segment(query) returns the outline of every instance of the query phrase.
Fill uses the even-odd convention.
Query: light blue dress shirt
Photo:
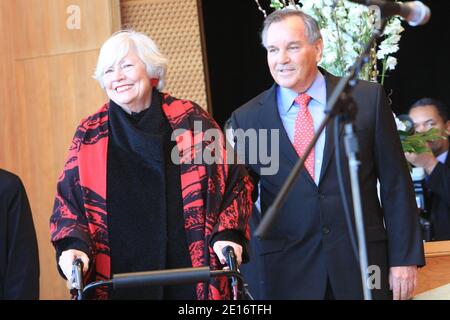
[[[277,86],[277,101],[279,114],[290,141],[293,143],[294,139],[295,122],[299,109],[299,105],[296,104],[294,100],[300,94],[290,89]],[[308,106],[310,112],[312,116],[314,124],[314,130],[316,133],[325,116],[326,100],[326,85],[324,76],[319,71],[316,78],[309,89],[305,93],[309,95],[312,98]],[[314,179],[317,186],[319,184],[320,174],[322,165],[325,142],[325,131],[324,129],[318,140],[314,150],[315,154]]]

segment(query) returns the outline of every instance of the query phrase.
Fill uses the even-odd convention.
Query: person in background
[[[101,48],[94,77],[105,90],[110,100],[95,113],[82,121],[75,133],[66,164],[57,184],[57,193],[51,221],[51,238],[57,253],[58,266],[65,277],[70,280],[73,259],[80,259],[84,262],[85,283],[110,279],[113,274],[190,267],[208,266],[212,269],[220,269],[225,260],[222,250],[225,246],[233,247],[239,264],[247,259],[247,243],[249,236],[248,220],[251,210],[250,194],[252,186],[242,165],[227,165],[226,159],[221,163],[207,164],[187,161],[185,156],[191,151],[204,151],[211,141],[199,139],[210,129],[221,132],[214,120],[201,108],[192,101],[178,99],[163,92],[167,61],[153,41],[145,34],[132,31],[121,31],[110,37]],[[229,299],[226,278],[220,276],[205,283],[126,289],[112,292],[102,288],[96,291],[94,299]],[[193,132],[196,125],[202,127],[202,132]],[[174,160],[174,155],[181,156],[181,163]],[[222,134],[217,142],[224,146]],[[217,150],[225,158],[225,150]]]
[[[32,300],[39,299],[39,278],[40,274],[39,259],[37,240],[30,207],[25,189],[19,177],[9,172],[0,169],[0,235],[1,239],[0,244],[0,299],[21,299]]]
[[[408,161],[414,166],[424,168],[425,172],[427,176],[425,184],[427,197],[426,202],[429,209],[429,215],[432,228],[432,240],[450,240],[450,157],[448,156],[449,146],[449,142],[448,138],[450,131],[449,111],[447,105],[437,99],[423,98],[414,103],[410,108],[409,115],[414,123],[416,132],[425,132],[432,128],[438,128],[440,133],[444,138],[430,142],[431,152],[417,154],[413,153],[406,153],[405,155]]]
[[[245,276],[257,275],[258,281],[249,284],[250,290],[256,297],[264,299],[363,299],[363,287],[357,254],[352,247],[338,184],[333,137],[333,122],[331,122],[307,158],[303,169],[264,239],[252,238],[251,245],[253,250],[251,262],[241,268]],[[326,102],[340,80],[317,66],[322,56],[323,48],[322,38],[316,20],[299,10],[285,9],[273,11],[265,20],[262,35],[262,42],[267,51],[267,62],[275,84],[236,110],[231,117],[232,129],[255,129],[263,136],[262,129],[279,130],[279,142],[266,138],[269,146],[275,145],[280,147],[270,152],[279,152],[279,170],[274,174],[261,174],[266,164],[262,161],[249,162],[249,144],[245,145],[246,164],[260,187],[261,214],[254,211],[252,228],[256,227],[276,197],[298,159],[302,155],[325,116]],[[359,174],[368,258],[368,265],[376,269],[377,285],[371,286],[373,299],[407,299],[412,296],[417,280],[417,266],[425,263],[413,187],[392,114],[387,104],[383,88],[375,83],[360,81],[353,92],[353,97],[359,107],[355,123],[359,142]],[[381,204],[377,195],[377,179],[381,185]],[[342,175],[349,177],[348,167],[344,165]],[[352,194],[347,182],[346,193]]]

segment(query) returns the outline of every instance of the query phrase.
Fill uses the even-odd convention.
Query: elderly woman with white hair
[[[187,161],[182,152],[203,150],[211,144],[210,140],[200,139],[209,128],[221,131],[212,118],[196,104],[187,100],[180,100],[162,92],[167,61],[150,38],[144,34],[132,31],[121,31],[110,37],[101,48],[94,77],[105,90],[110,100],[95,113],[81,122],[72,141],[67,161],[57,184],[57,192],[51,222],[51,238],[56,250],[59,269],[62,275],[70,279],[73,260],[80,259],[84,262],[84,283],[110,279],[113,274],[190,267],[210,266],[213,270],[221,268],[225,260],[221,249],[229,245],[234,248],[239,263],[247,258],[246,247],[249,235],[248,220],[251,210],[251,196],[252,186],[245,170],[241,165],[227,165],[225,148],[220,147],[221,161],[210,164]],[[228,299],[229,293],[226,278],[217,278],[204,283],[152,287],[114,291],[104,288],[97,289],[93,298],[104,299]],[[174,150],[181,154],[181,164],[173,159]],[[204,131],[194,134],[194,123]],[[183,132],[182,136],[175,137],[174,132]],[[219,146],[225,145],[221,134]]]

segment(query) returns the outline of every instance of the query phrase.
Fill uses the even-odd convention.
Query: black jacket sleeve
[[[0,207],[1,231],[2,241],[0,252],[1,276],[0,280],[1,286],[1,290],[0,297],[4,299],[39,299],[39,261],[37,240],[30,207],[24,186],[18,177],[12,174],[0,170]]]

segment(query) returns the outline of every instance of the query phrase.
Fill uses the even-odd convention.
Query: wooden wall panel
[[[69,53],[77,51],[91,50],[98,47],[105,39],[101,37],[109,36],[112,29],[111,11],[112,7],[110,0],[16,0],[11,12],[12,16],[20,18],[15,29],[16,38],[15,43],[15,55],[17,59]],[[80,10],[80,29],[69,29],[66,23],[69,17],[67,11],[70,6],[77,6]]]
[[[0,127],[0,163],[8,163],[11,169],[16,169],[15,154],[13,153],[15,141],[17,134],[14,123],[16,118],[14,104],[15,98],[15,76],[13,58],[13,48],[12,35],[10,31],[12,23],[11,15],[9,14],[11,5],[6,1],[0,1],[0,34],[2,41],[0,41]]]
[[[41,299],[68,299],[68,291],[56,268],[55,253],[49,241],[49,218],[52,210],[57,178],[63,166],[71,139],[80,120],[98,109],[106,100],[106,96],[92,76],[100,47],[111,34],[120,28],[119,0],[0,0],[0,70],[0,167],[18,174],[23,181],[29,197],[37,232],[40,255],[41,277]],[[68,17],[66,10],[69,5],[79,5],[81,16],[80,29],[68,29],[65,24]]]
[[[99,108],[106,99],[102,91],[90,76],[92,68],[88,67],[96,60],[97,51],[90,51],[77,53],[38,58],[16,62],[16,75],[17,87],[21,88],[27,95],[20,95],[16,106],[19,121],[18,126],[26,129],[21,139],[20,148],[16,151],[20,166],[19,170],[28,190],[33,209],[41,255],[41,264],[45,269],[41,276],[44,298],[57,298],[67,294],[67,290],[63,286],[61,291],[55,296],[55,290],[45,291],[54,286],[54,282],[61,283],[55,268],[54,251],[49,241],[49,217],[52,209],[56,182],[63,165],[71,139],[76,127],[81,119]]]

